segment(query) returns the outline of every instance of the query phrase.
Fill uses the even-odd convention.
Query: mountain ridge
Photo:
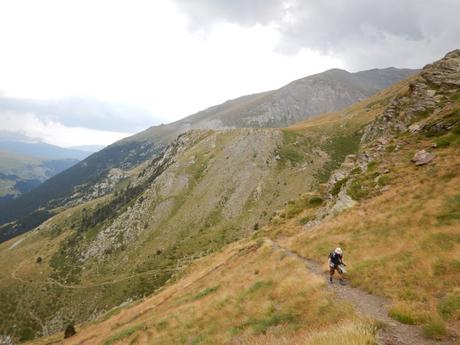
[[[0,205],[0,224],[17,221],[41,208],[46,210],[72,203],[73,195],[80,195],[84,190],[93,189],[95,185],[107,185],[107,188],[97,188],[100,192],[93,194],[99,196],[111,192],[114,184],[102,182],[110,180],[109,174],[112,168],[127,169],[144,162],[154,155],[160,154],[176,137],[190,129],[217,129],[249,127],[259,128],[284,126],[305,118],[305,114],[318,114],[322,112],[336,110],[376,92],[385,85],[415,72],[414,70],[391,69],[366,71],[355,73],[344,72],[346,76],[345,80],[335,80],[331,73],[321,73],[295,81],[277,90],[254,95],[244,96],[204,110],[171,124],[153,127],[130,137],[121,140],[94,154],[70,169],[50,179],[43,185],[5,205]],[[339,102],[334,102],[337,93],[343,96]],[[306,104],[314,104],[306,111],[302,110]],[[14,229],[8,229],[9,236],[15,233]],[[388,82],[380,77],[387,75]],[[337,87],[330,87],[331,80]]]

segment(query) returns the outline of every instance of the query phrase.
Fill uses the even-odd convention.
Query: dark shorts
[[[336,271],[340,274],[342,274],[341,270],[339,269],[338,265],[336,265],[328,267],[330,268],[330,273],[331,275],[334,274],[335,270]]]

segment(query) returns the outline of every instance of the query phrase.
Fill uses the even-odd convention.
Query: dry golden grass
[[[277,228],[278,236],[285,234],[291,235],[297,231],[298,235],[284,240],[288,246],[304,256],[325,261],[330,250],[337,246],[345,248],[345,261],[349,263],[350,278],[353,284],[361,286],[369,292],[390,297],[395,303],[394,310],[395,314],[401,314],[408,322],[423,323],[432,318],[438,318],[438,306],[440,300],[460,284],[460,220],[453,209],[460,198],[460,154],[459,146],[435,151],[436,157],[434,164],[418,168],[409,160],[416,150],[431,146],[430,140],[420,140],[409,143],[396,153],[389,153],[385,158],[385,165],[390,168],[390,189],[375,197],[363,201],[356,207],[306,232],[302,231],[301,225],[294,219],[282,224],[282,232]],[[449,320],[454,328],[458,325],[455,320]]]
[[[269,344],[268,339],[273,338],[273,344],[283,344],[274,339],[281,339],[287,344],[299,343],[315,330],[326,329],[332,325],[338,323],[359,321],[349,305],[334,300],[324,287],[323,279],[308,272],[301,260],[286,256],[272,247],[270,242],[258,241],[244,241],[231,245],[223,252],[198,260],[181,279],[138,304],[122,311],[106,320],[77,327],[78,335],[63,342],[61,335],[40,339],[30,344],[64,343],[69,344],[143,344]]]

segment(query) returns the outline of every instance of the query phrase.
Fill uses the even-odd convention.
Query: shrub
[[[73,336],[77,333],[76,332],[75,328],[73,324],[70,324],[66,326],[64,333],[64,337],[65,339]]]
[[[317,196],[314,196],[310,198],[308,203],[309,203],[310,206],[315,207],[319,206],[323,203],[323,199],[321,197]]]

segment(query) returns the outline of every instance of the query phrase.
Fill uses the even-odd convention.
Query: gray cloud
[[[0,121],[3,114],[16,114],[19,116],[26,114],[33,114],[38,119],[42,121],[52,121],[70,127],[78,127],[108,131],[123,132],[137,132],[160,121],[147,111],[136,107],[104,102],[92,99],[74,98],[69,98],[54,100],[37,100],[0,97]]]
[[[207,28],[214,23],[223,20],[237,23],[244,26],[251,26],[257,23],[267,24],[272,21],[281,19],[286,12],[284,1],[278,0],[252,0],[248,1],[242,0],[197,0],[193,1],[183,0],[174,0],[179,4],[179,8],[190,18],[190,26],[194,29]]]
[[[202,0],[198,1],[174,0],[188,16],[192,28],[207,29],[220,20],[247,26],[259,24],[275,23],[279,27],[281,38],[277,50],[285,54],[296,54],[300,48],[311,49],[336,56],[344,61],[348,68],[357,69],[394,65],[400,67],[417,67],[440,57],[448,51],[460,47],[460,21],[458,17],[460,10],[460,0],[390,0],[382,1],[360,0],[279,0],[257,1],[236,0],[228,1]]]

